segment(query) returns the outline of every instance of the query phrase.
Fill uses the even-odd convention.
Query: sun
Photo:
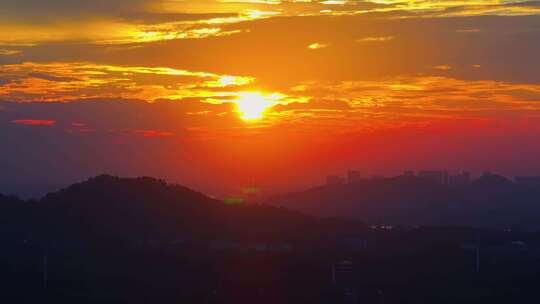
[[[274,105],[274,97],[270,96],[266,96],[261,93],[257,92],[238,92],[238,98],[234,101],[236,104],[237,110],[240,114],[242,119],[247,121],[251,121],[256,120],[263,118],[265,113],[268,109]]]

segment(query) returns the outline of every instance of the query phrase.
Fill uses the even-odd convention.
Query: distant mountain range
[[[210,239],[277,239],[281,240],[307,238],[314,234],[320,235],[330,231],[343,230],[353,226],[360,229],[364,226],[356,222],[344,225],[344,222],[323,221],[278,207],[253,205],[230,206],[180,185],[170,185],[163,181],[148,177],[136,178],[124,178],[102,175],[49,194],[37,201],[23,201],[13,197],[0,196],[0,237],[5,239],[54,240],[77,240],[112,241]]]
[[[22,240],[86,240],[113,241],[207,239],[278,240],[296,240],[358,232],[364,228],[363,222],[370,224],[413,225],[455,225],[506,228],[538,228],[540,224],[540,189],[518,185],[501,176],[486,175],[468,185],[460,187],[450,187],[417,177],[405,176],[376,180],[368,180],[350,184],[317,187],[309,190],[275,197],[259,205],[250,203],[231,206],[180,185],[170,185],[163,181],[148,177],[136,178],[124,178],[102,175],[49,194],[37,201],[24,201],[17,198],[0,195],[0,238]],[[338,217],[345,220],[330,220]]]
[[[356,183],[316,187],[305,191],[273,197],[265,202],[271,205],[282,206],[303,212],[310,215],[339,217],[353,219],[360,219],[372,224],[437,225],[460,225],[501,228],[540,228],[540,188],[520,185],[514,183],[504,177],[492,174],[486,174],[480,178],[460,187],[450,187],[425,179],[413,176],[401,176],[392,178],[365,180]]]

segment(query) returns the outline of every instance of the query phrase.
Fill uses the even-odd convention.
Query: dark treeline
[[[204,303],[506,303],[529,300],[535,295],[540,273],[540,234],[516,230],[478,229],[454,226],[430,226],[420,227],[380,225],[368,227],[360,222],[307,216],[284,208],[249,204],[230,206],[184,187],[149,178],[128,179],[109,176],[100,176],[47,195],[38,201],[25,201],[12,197],[0,196],[0,239],[2,246],[0,253],[0,299],[15,303]]]

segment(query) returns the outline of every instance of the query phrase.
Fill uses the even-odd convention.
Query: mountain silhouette
[[[0,194],[0,238],[5,239],[19,239],[27,237],[26,231],[29,224],[29,210],[30,204],[12,196],[7,196]]]
[[[17,199],[1,196],[0,207],[4,214],[0,223],[4,231],[16,231],[19,239],[59,240],[80,241],[84,240],[99,241],[176,240],[201,239],[232,239],[257,240],[306,238],[315,233],[324,234],[325,230],[348,229],[346,224],[320,220],[278,207],[247,204],[236,206],[227,205],[222,201],[214,199],[180,185],[171,185],[161,180],[148,177],[134,178],[121,178],[108,175],[102,175],[49,194],[35,202],[25,202]],[[358,223],[352,223],[356,227],[364,227]]]
[[[533,187],[527,187],[516,184],[504,177],[492,174],[484,174],[483,176],[467,185],[452,187],[440,184],[433,181],[413,176],[402,176],[382,179],[366,180],[349,184],[320,186],[302,192],[292,193],[271,198],[266,203],[282,206],[317,216],[323,215],[365,220],[369,223],[378,223],[416,225],[459,225],[500,227],[535,226],[540,214],[540,189]]]
[[[102,175],[49,194],[36,202],[0,195],[0,241],[7,246],[1,251],[0,280],[7,296],[17,303],[33,303],[40,300],[57,303],[140,303],[157,302],[202,303],[343,303],[341,284],[354,284],[352,288],[366,295],[367,302],[380,303],[380,286],[391,286],[392,303],[426,303],[426,290],[437,296],[457,292],[470,303],[471,292],[467,287],[473,277],[475,290],[489,290],[489,303],[506,303],[517,297],[512,292],[516,279],[533,297],[538,280],[538,233],[462,227],[406,227],[395,229],[367,229],[360,219],[386,224],[495,226],[503,229],[509,225],[535,225],[540,214],[538,189],[513,183],[500,176],[485,176],[467,185],[450,187],[416,177],[399,177],[320,187],[276,197],[271,203],[286,205],[291,208],[247,203],[231,205],[185,187],[149,177],[127,178]],[[482,275],[476,272],[475,243],[482,251]],[[500,292],[510,295],[499,302]]]
[[[198,229],[198,221],[212,218],[218,206],[219,202],[187,188],[177,185],[169,185],[163,181],[147,177],[129,179],[103,175],[81,183],[75,184],[57,192],[46,195],[39,203],[39,213],[43,215],[47,232],[55,236],[61,236],[73,239],[83,236],[100,238],[121,239],[129,238],[138,239],[163,239],[180,238]]]
[[[540,189],[516,184],[501,176],[485,175],[469,184],[458,187],[450,187],[428,180],[412,176],[360,181],[356,183],[317,187],[306,191],[277,196],[260,205],[249,203],[230,205],[180,185],[172,185],[152,177],[124,178],[102,175],[49,194],[37,201],[24,201],[14,197],[0,195],[0,238],[20,240],[116,241],[213,239],[266,240],[295,240],[319,237],[331,237],[336,234],[360,231],[365,227],[361,222],[374,223],[414,225],[455,225],[499,227],[538,227],[537,220],[540,215]],[[345,220],[330,220],[338,217]]]

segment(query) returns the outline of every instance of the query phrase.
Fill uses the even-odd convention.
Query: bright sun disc
[[[260,93],[256,92],[243,92],[238,94],[238,98],[235,102],[237,107],[238,112],[240,113],[243,120],[255,120],[260,119],[264,116],[265,111],[273,105],[272,98],[265,96]]]

